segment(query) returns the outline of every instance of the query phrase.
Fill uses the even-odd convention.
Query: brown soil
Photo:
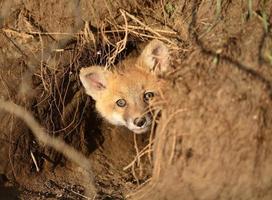
[[[48,134],[61,138],[68,144],[84,154],[91,162],[97,194],[95,199],[138,199],[145,200],[208,199],[272,199],[272,84],[272,1],[217,1],[185,0],[177,1],[139,0],[119,1],[104,0],[58,1],[16,1],[2,0],[0,4],[0,99],[10,100],[26,108],[44,128]],[[126,57],[136,55],[149,38],[158,38],[168,44],[172,53],[172,67],[168,77],[171,89],[163,94],[166,100],[154,138],[145,134],[136,137],[124,128],[114,127],[103,121],[95,112],[93,100],[84,94],[78,76],[81,67],[97,64],[108,65],[119,62]],[[51,148],[39,143],[27,125],[15,116],[4,112],[0,112],[0,199],[86,199],[84,177],[81,168]],[[139,151],[143,150],[149,143],[153,152],[151,156],[146,150],[144,156],[139,157]],[[126,50],[120,51],[120,41],[126,44]],[[127,41],[123,40],[127,32]]]

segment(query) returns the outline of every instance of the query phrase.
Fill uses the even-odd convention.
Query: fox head
[[[150,103],[155,100],[157,95],[162,86],[163,88],[164,82],[160,77],[165,71],[166,73],[169,63],[169,53],[168,49],[164,43],[157,40],[153,40],[146,46],[138,58],[132,58],[124,61],[116,66],[116,69],[112,71],[106,69],[100,66],[93,66],[80,69],[80,79],[85,89],[86,93],[92,97],[96,102],[96,109],[101,115],[103,117],[112,124],[117,125],[125,126],[135,133],[144,133],[150,129],[152,122],[152,116],[150,110]]]

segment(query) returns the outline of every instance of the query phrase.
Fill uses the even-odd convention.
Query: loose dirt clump
[[[272,114],[272,69],[272,37],[271,33],[272,15],[272,1],[205,1],[201,0],[163,1],[94,1],[90,0],[76,1],[0,1],[0,84],[1,108],[11,112],[0,112],[1,123],[0,146],[0,198],[8,199],[91,199],[90,188],[96,187],[96,199],[187,199],[271,199],[272,166]],[[128,57],[138,55],[146,42],[155,38],[165,42],[171,50],[171,69],[167,75],[170,88],[163,93],[164,102],[159,121],[151,134],[134,135],[124,128],[110,126],[95,112],[93,100],[85,95],[78,77],[80,68],[92,65],[103,65],[108,68]],[[76,151],[73,158],[64,148],[55,148],[53,138],[46,142],[40,138],[27,122],[27,117],[20,117],[13,111],[2,105],[9,100],[24,108],[22,112],[29,111],[48,136],[62,140]],[[82,156],[82,162],[76,162],[79,157]]]

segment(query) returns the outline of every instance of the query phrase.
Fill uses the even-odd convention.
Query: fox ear
[[[98,66],[90,66],[92,67],[82,68],[80,71],[79,77],[84,87],[87,94],[91,96],[94,100],[97,100],[101,94],[106,88],[107,87],[107,83],[108,71]]]
[[[169,67],[169,50],[167,46],[162,42],[158,40],[154,39],[145,47],[142,53],[138,59],[138,63],[137,63],[140,67],[144,67],[148,70],[155,73],[157,75],[161,75],[167,71]]]

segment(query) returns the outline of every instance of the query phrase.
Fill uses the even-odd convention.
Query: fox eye
[[[117,106],[122,107],[124,107],[126,105],[126,101],[124,99],[120,99],[116,101]]]
[[[154,96],[154,93],[152,92],[146,92],[144,95],[144,101],[147,102],[151,100]]]

